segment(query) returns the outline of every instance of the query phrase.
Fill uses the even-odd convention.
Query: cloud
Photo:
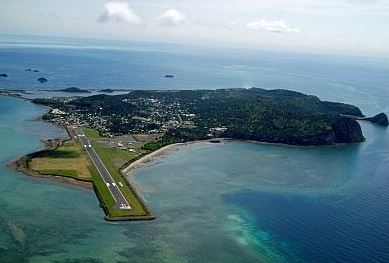
[[[169,9],[164,13],[154,19],[159,25],[166,26],[180,26],[184,24],[187,20],[186,15],[179,11],[175,9]]]
[[[278,33],[296,32],[300,32],[300,28],[295,28],[288,26],[286,22],[283,20],[278,20],[270,21],[272,20],[261,19],[263,20],[251,22],[246,25],[246,28],[251,30],[258,31],[264,31]]]
[[[119,22],[125,22],[131,24],[137,25],[142,24],[142,20],[131,8],[129,4],[125,2],[115,1],[109,1],[111,2],[107,2],[104,6],[104,10],[98,19],[99,22],[106,22],[111,20],[115,20]]]
[[[233,30],[237,27],[237,23],[233,21],[229,22],[229,24],[227,25],[227,29],[232,30]]]

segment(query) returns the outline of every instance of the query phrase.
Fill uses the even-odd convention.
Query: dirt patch
[[[112,162],[113,163],[115,167],[119,169],[120,168],[126,163],[129,161],[121,158],[111,158]]]
[[[158,134],[132,134],[132,137],[135,138],[136,141],[141,142],[147,142],[154,141],[163,136],[164,135],[160,133]]]

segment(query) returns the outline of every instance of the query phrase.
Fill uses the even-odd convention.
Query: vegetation
[[[29,165],[30,169],[45,175],[54,175],[74,178],[75,179],[85,181],[92,181],[92,177],[90,173],[90,168],[92,165],[88,157],[85,152],[80,145],[76,140],[70,140],[64,142],[62,146],[54,150],[48,151],[37,157],[30,160]]]
[[[112,89],[102,89],[97,92],[108,93],[112,93],[116,91]]]
[[[171,91],[133,91],[127,94],[114,96],[104,95],[99,95],[75,99],[69,102],[37,100],[36,102],[55,107],[67,112],[74,113],[70,119],[78,119],[81,123],[85,123],[102,130],[117,134],[148,132],[160,132],[165,135],[157,143],[163,145],[173,142],[181,142],[218,137],[252,140],[297,145],[316,145],[360,142],[364,140],[359,124],[353,119],[345,115],[351,115],[360,117],[364,116],[357,107],[341,103],[321,101],[318,97],[287,90],[267,90],[255,88],[249,89],[193,90]],[[146,149],[154,149],[154,144],[145,145]]]
[[[367,120],[373,123],[383,126],[389,126],[389,123],[387,115],[384,113],[380,113],[372,117],[361,119],[363,120]]]
[[[75,93],[91,93],[91,91],[78,88],[79,87],[68,87],[70,88],[66,88],[58,90],[56,90],[60,92]]]
[[[87,127],[83,128],[83,131],[86,136],[91,140],[96,139],[101,137],[99,133],[99,131],[89,128],[85,128]]]
[[[176,142],[178,141],[169,141],[165,139],[164,140],[160,140],[149,142],[144,144],[142,148],[147,151],[151,152],[157,150],[162,147]]]
[[[43,77],[40,78],[38,78],[37,81],[41,83],[45,83],[49,80]]]
[[[105,183],[94,166],[80,143],[75,139],[68,140],[56,149],[44,152],[38,156],[31,159],[29,163],[29,168],[43,175],[49,175],[67,177],[82,181],[91,182],[93,183],[96,193],[104,204],[106,212],[108,213],[110,218],[115,218],[137,216],[148,216],[149,212],[136,193],[122,176],[119,169],[126,163],[135,158],[135,154],[127,151],[101,146],[97,141],[100,137],[99,132],[92,129],[85,128],[84,132],[90,140],[99,156],[116,182],[121,182],[124,187],[120,187],[122,192],[131,205],[132,210],[122,210],[114,207],[115,202]]]

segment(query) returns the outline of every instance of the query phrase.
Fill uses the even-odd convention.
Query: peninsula
[[[67,114],[59,116],[49,112],[43,119],[62,125],[74,124],[87,126],[98,130],[104,136],[135,133],[159,134],[159,139],[155,143],[159,146],[180,142],[217,138],[252,140],[271,143],[280,143],[292,145],[327,145],[339,143],[355,143],[364,141],[361,129],[357,121],[352,116],[360,118],[365,117],[358,107],[341,103],[322,101],[317,97],[287,90],[269,90],[253,88],[249,89],[193,90],[169,91],[132,91],[124,95],[99,95],[73,99],[65,98],[43,99],[34,99],[33,102],[55,108]]]
[[[135,90],[123,95],[96,95],[87,97],[61,98],[63,97],[33,99],[32,103],[43,104],[51,108],[42,118],[47,121],[66,127],[70,139],[64,142],[59,142],[44,151],[30,155],[19,160],[15,166],[22,171],[44,176],[50,175],[71,178],[79,182],[92,184],[106,215],[106,220],[142,220],[155,218],[132,184],[125,178],[128,171],[162,152],[161,148],[168,149],[172,144],[200,141],[219,142],[225,139],[234,139],[305,146],[364,142],[360,124],[354,119],[364,117],[359,108],[352,105],[334,102],[321,101],[318,97],[287,90],[268,90],[252,88],[246,89],[160,91]]]

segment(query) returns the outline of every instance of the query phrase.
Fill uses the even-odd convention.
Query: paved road
[[[120,189],[101,160],[86,136],[83,132],[81,128],[74,128],[75,131],[78,137],[81,141],[85,149],[92,161],[114,199],[116,204],[116,207],[120,209],[131,209],[130,205],[124,196]],[[124,185],[120,182],[117,183],[121,186]]]

